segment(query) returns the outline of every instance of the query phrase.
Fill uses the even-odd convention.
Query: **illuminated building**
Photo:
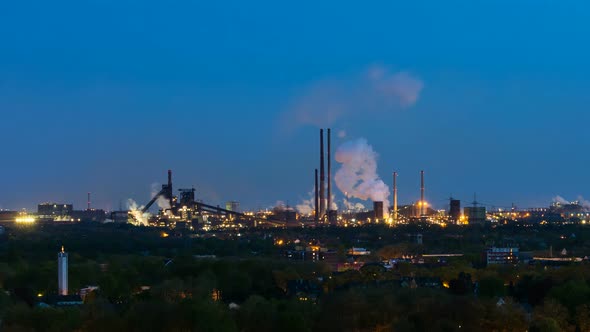
[[[72,220],[79,221],[105,222],[106,218],[106,213],[104,210],[100,209],[86,209],[88,210],[73,211],[70,215]]]
[[[129,217],[130,219],[129,212],[130,211],[112,211],[110,214],[110,218],[113,222],[118,223],[125,223],[129,222]]]
[[[364,248],[356,248],[354,247],[348,250],[348,255],[353,256],[367,256],[371,254],[372,253],[368,250]]]
[[[62,217],[67,217],[71,216],[73,209],[73,204],[45,203],[43,203],[38,205],[38,214],[40,219],[49,219],[53,220]]]
[[[58,294],[64,296],[68,295],[68,253],[64,251],[64,247],[62,246],[61,250],[58,254]]]
[[[488,265],[509,264],[514,264],[518,263],[519,248],[513,247],[508,247],[502,248],[492,247],[487,249],[486,254],[486,260]]]
[[[89,208],[85,210],[74,210],[72,204],[50,203],[43,203],[38,205],[37,211],[38,218],[42,221],[85,221],[104,222],[107,216],[105,211],[101,209],[93,209]]]
[[[483,206],[475,206],[471,207],[465,207],[464,210],[464,214],[469,224],[481,224],[485,222],[486,218],[486,208]]]
[[[304,248],[299,246],[295,247],[295,250],[286,250],[284,253],[284,257],[290,260],[310,261],[314,262],[325,261],[329,265],[334,265],[338,258],[337,252],[328,250],[329,249],[316,246],[312,245]]]

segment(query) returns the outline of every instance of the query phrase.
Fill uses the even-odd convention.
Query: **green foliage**
[[[3,318],[7,311],[11,308],[13,303],[12,302],[9,296],[6,292],[6,291],[0,288],[0,320]]]
[[[79,309],[74,308],[57,309],[51,308],[30,308],[22,303],[11,308],[7,314],[3,323],[6,331],[17,330],[44,331],[50,332],[75,331],[82,325]]]
[[[576,308],[575,320],[578,327],[580,331],[590,331],[590,304],[583,304],[585,305],[581,305]]]
[[[460,272],[457,278],[453,279],[449,282],[450,286],[449,289],[453,294],[458,295],[465,295],[471,293],[473,285],[472,282],[471,275],[467,273]]]
[[[237,314],[237,320],[243,331],[273,331],[274,325],[274,319],[276,316],[276,309],[271,303],[261,296],[253,295],[248,298],[243,304]]]
[[[536,322],[532,325],[541,331],[567,331],[573,329],[569,322],[569,314],[567,308],[558,302],[548,298],[542,305],[536,308],[533,314],[534,322]]]
[[[577,307],[586,304],[590,303],[590,287],[585,280],[572,280],[560,285],[553,287],[549,293],[549,297],[554,299],[569,309],[571,313],[574,313]]]
[[[501,297],[506,295],[506,289],[503,281],[499,278],[493,276],[489,276],[483,278],[478,281],[479,289],[479,293],[482,297],[486,297],[490,298],[495,297]]]
[[[540,317],[533,325],[533,331],[538,332],[560,332],[564,331],[556,320],[550,317]]]
[[[530,248],[543,247],[535,242],[555,240],[556,229],[541,230],[532,238],[529,231],[514,227],[501,229],[449,227],[443,230],[425,225],[410,225],[395,229],[373,226],[354,229],[270,230],[227,240],[216,238],[160,237],[157,229],[108,226],[69,226],[65,228],[39,225],[38,229],[16,230],[11,238],[0,244],[0,283],[10,294],[0,291],[0,330],[6,331],[377,331],[590,331],[590,263],[556,268],[522,265],[515,267],[481,267],[481,254],[484,244],[502,240],[505,235],[521,240]],[[281,248],[273,246],[272,235],[284,238],[301,237],[316,238],[345,257],[345,249],[360,243],[384,258],[431,252],[465,252],[463,258],[450,258],[448,264],[439,264],[433,261],[423,265],[400,263],[397,268],[387,271],[377,264],[369,264],[357,271],[333,273],[326,264],[287,261],[280,258]],[[88,296],[83,306],[74,308],[41,308],[32,305],[38,293],[51,294],[56,292],[56,251],[62,243],[70,250],[70,285],[72,290],[88,285],[99,285],[101,290]],[[435,277],[450,283],[450,289],[400,288],[401,278]],[[570,241],[580,252],[590,248],[583,236],[590,235],[589,230],[562,228],[559,232],[576,232],[578,239]],[[299,280],[320,290],[303,289],[294,294],[289,282]],[[411,243],[409,234],[424,233],[425,244],[420,247]],[[197,259],[192,255],[215,254],[217,259]],[[530,324],[523,309],[533,307]],[[478,283],[479,294],[473,292],[473,281]],[[505,304],[498,305],[497,297],[503,297]]]

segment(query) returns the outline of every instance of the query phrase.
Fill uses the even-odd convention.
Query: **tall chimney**
[[[168,196],[170,207],[174,206],[173,205],[173,197],[172,178],[172,171],[170,170],[168,170]]]
[[[62,246],[61,250],[58,254],[58,294],[64,296],[68,296],[68,253],[64,251],[64,247]]]
[[[319,198],[320,202],[319,217],[323,218],[325,211],[325,177],[324,154],[324,138],[323,129],[320,129],[320,177]]]
[[[397,172],[394,172],[393,175],[393,217],[394,221],[397,221],[398,215],[398,200],[397,181]]]
[[[329,212],[331,209],[331,130],[329,127],[327,130],[327,182],[327,204],[326,209],[329,217]]]
[[[424,195],[425,191],[424,182],[424,172],[422,169],[421,174],[421,191],[420,210],[420,216],[424,216],[425,214],[425,202]]]
[[[87,199],[87,210],[91,210],[91,194],[89,191],[87,194],[88,198]]]
[[[316,167],[315,172],[315,188],[314,186],[315,194],[315,207],[314,205],[315,211],[315,220],[316,224],[318,223],[319,219],[319,198],[318,189],[319,191],[318,184],[318,170]]]

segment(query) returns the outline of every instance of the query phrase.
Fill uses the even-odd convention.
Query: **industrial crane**
[[[242,213],[221,208],[221,207],[195,201],[194,189],[179,189],[180,193],[180,206],[190,208],[198,213],[203,211],[218,214],[232,215],[244,218],[245,219],[253,219],[258,222],[269,224],[276,226],[284,226],[285,222],[277,220],[272,220],[246,215]],[[156,202],[158,198],[162,197],[168,201],[170,206],[170,210],[175,216],[178,212],[179,207],[173,195],[172,176],[172,171],[168,169],[168,183],[163,185],[161,190],[148,202],[142,210],[142,213],[146,213],[152,205]]]

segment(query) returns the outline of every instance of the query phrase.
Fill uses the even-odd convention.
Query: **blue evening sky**
[[[313,169],[318,165],[317,126],[295,122],[290,116],[302,102],[321,112],[327,101],[345,104],[349,112],[328,122],[335,132],[346,131],[346,138],[333,137],[335,148],[345,140],[365,137],[379,155],[379,173],[389,184],[392,170],[398,170],[400,200],[403,204],[419,198],[419,170],[427,173],[427,199],[442,209],[450,195],[470,201],[475,191],[480,201],[498,206],[545,207],[556,194],[572,200],[579,195],[590,196],[589,112],[590,98],[590,4],[586,1],[276,1],[77,1],[4,1],[0,3],[0,135],[2,151],[0,179],[0,208],[31,208],[43,201],[71,202],[83,209],[86,192],[93,191],[95,207],[110,209],[131,198],[143,203],[149,199],[152,183],[165,181],[167,168],[175,171],[175,187],[196,187],[198,196],[213,205],[236,199],[246,208],[268,207],[280,200],[294,205],[306,198],[313,185]],[[402,71],[423,84],[416,101],[404,106],[372,102],[357,96],[367,71],[376,66],[394,74]]]

